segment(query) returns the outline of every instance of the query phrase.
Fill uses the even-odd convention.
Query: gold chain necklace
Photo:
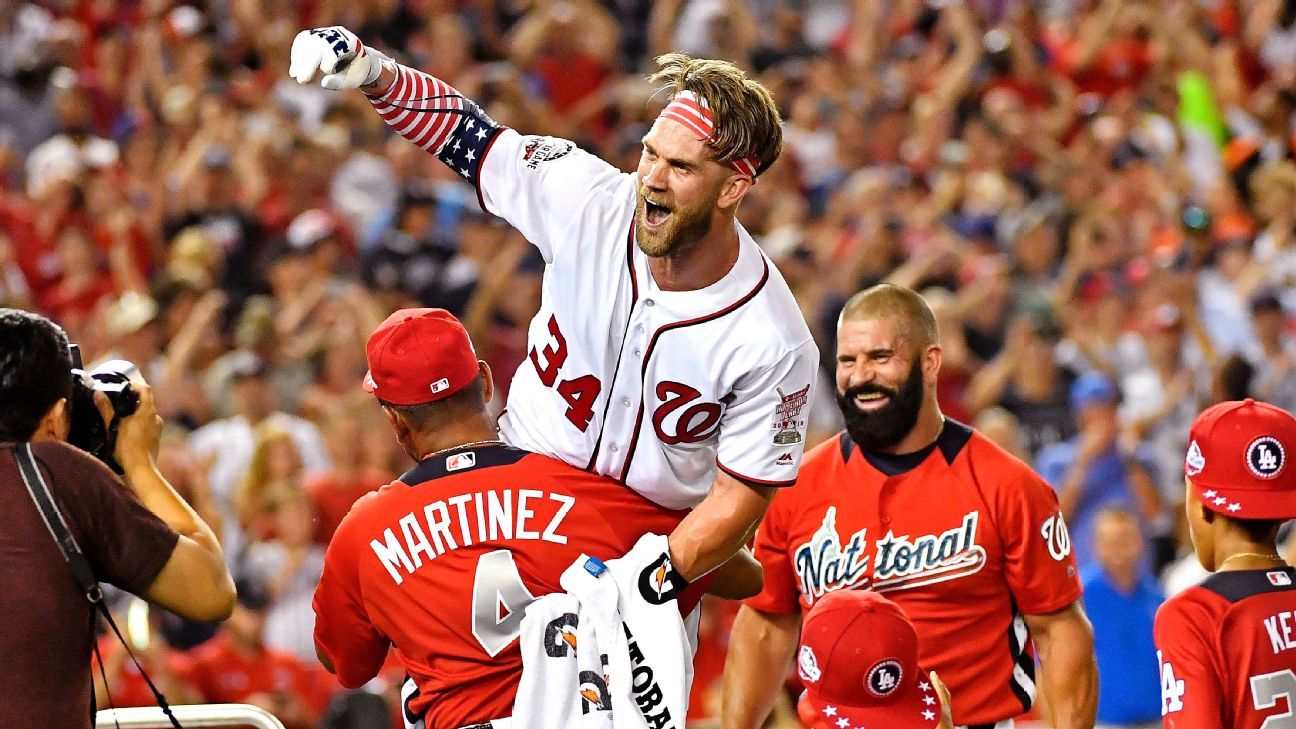
[[[489,439],[470,442],[461,444],[430,452],[422,457],[424,459],[429,458],[453,451],[491,445],[504,445],[504,441],[497,439]]]
[[[1228,562],[1245,557],[1252,557],[1266,559],[1280,563],[1285,565],[1285,561],[1278,554],[1272,554],[1252,552],[1240,552],[1232,555],[1221,561],[1217,567],[1217,572],[1224,567]]]

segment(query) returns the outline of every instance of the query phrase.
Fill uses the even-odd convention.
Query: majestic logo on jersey
[[[799,674],[803,682],[810,683],[818,682],[821,678],[822,674],[818,664],[816,656],[811,647],[803,645],[800,649],[798,656],[798,668]]]
[[[790,452],[783,452],[775,461],[775,465],[780,466],[787,466],[794,465],[795,460]]]
[[[810,387],[808,384],[805,388],[785,395],[780,389],[775,389],[780,398],[771,425],[771,430],[774,434],[773,443],[777,445],[788,445],[802,442],[802,437],[799,431],[805,427],[806,421],[800,417],[803,410],[808,401]]]
[[[541,163],[558,159],[563,157],[570,153],[575,146],[571,143],[564,140],[546,137],[530,137],[524,147],[522,157],[525,162],[525,168],[536,171]]]
[[[1271,436],[1262,436],[1252,441],[1248,446],[1246,452],[1246,460],[1248,468],[1256,477],[1267,480],[1277,477],[1283,470],[1285,463],[1285,453],[1282,445],[1277,439]]]
[[[921,535],[911,540],[906,536],[895,536],[890,532],[878,542],[873,575],[873,589],[880,591],[911,588],[959,578],[979,572],[987,562],[985,550],[975,541],[980,512],[972,511],[963,517],[962,524],[937,535]]]
[[[1071,554],[1071,544],[1068,530],[1060,512],[1045,519],[1040,530],[1041,535],[1045,541],[1050,555],[1055,561],[1062,561]]]
[[[1185,460],[1185,472],[1189,477],[1198,475],[1205,468],[1205,459],[1197,443],[1194,439],[1190,444]]]
[[[903,674],[903,670],[899,661],[892,659],[886,659],[874,665],[867,674],[865,682],[866,689],[876,698],[885,698],[896,690],[900,685]]]
[[[795,567],[801,582],[801,591],[809,602],[831,591],[849,587],[866,580],[869,559],[866,553],[866,529],[861,529],[849,538],[844,549],[835,526],[836,510],[834,506],[828,508],[821,526],[808,541],[795,551]]]
[[[718,431],[722,410],[719,404],[711,402],[693,402],[701,398],[701,393],[688,385],[670,381],[661,381],[655,388],[656,397],[662,402],[655,410],[652,420],[655,431],[660,441],[667,445],[702,442],[710,438]]]

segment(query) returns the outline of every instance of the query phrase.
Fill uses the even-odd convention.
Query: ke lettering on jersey
[[[1252,570],[1218,573],[1170,599],[1159,608],[1154,628],[1160,669],[1161,708],[1165,726],[1171,729],[1266,729],[1286,726],[1296,704],[1296,589],[1293,585],[1294,568],[1271,570]]]
[[[410,512],[399,518],[396,526],[383,529],[381,540],[371,539],[370,547],[396,584],[401,585],[407,576],[424,566],[424,557],[429,562],[448,552],[482,542],[504,540],[541,540],[557,544],[567,544],[567,536],[557,532],[577,499],[569,495],[530,489],[499,489],[478,491],[432,502],[418,512]],[[534,503],[545,500],[557,502],[556,512],[546,524],[535,521]],[[451,460],[474,455],[468,453],[451,456]],[[447,469],[456,470],[453,463]]]
[[[803,594],[811,602],[830,591],[857,586],[866,586],[878,591],[908,589],[959,578],[979,572],[986,564],[986,551],[976,542],[979,511],[966,513],[959,525],[938,534],[921,535],[915,538],[888,532],[877,541],[870,557],[866,528],[860,529],[843,542],[836,529],[836,506],[830,506],[819,529],[810,540],[796,549],[794,564]],[[870,562],[874,565],[872,574],[867,573]]]

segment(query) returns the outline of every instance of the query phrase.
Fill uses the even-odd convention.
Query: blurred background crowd
[[[1030,463],[1057,489],[1085,577],[1104,684],[1099,719],[1116,727],[1160,720],[1151,615],[1162,598],[1202,578],[1179,526],[1188,424],[1207,403],[1250,396],[1296,410],[1296,0],[89,0],[0,3],[0,305],[37,309],[63,324],[90,364],[119,357],[139,363],[168,422],[161,468],[219,530],[244,592],[234,619],[222,627],[187,625],[155,614],[144,659],[179,701],[251,701],[272,709],[293,728],[363,726],[364,696],[344,695],[314,661],[310,600],[330,534],[355,498],[405,470],[404,457],[362,388],[364,338],[389,311],[404,305],[443,306],[461,317],[503,384],[526,356],[526,326],[538,303],[542,262],[516,231],[477,210],[474,193],[432,157],[389,133],[363,97],[297,85],[286,74],[291,40],[300,29],[340,23],[401,61],[447,80],[510,127],[570,138],[628,171],[636,167],[641,137],[665,101],[642,81],[654,55],[671,50],[735,61],[773,90],[785,119],[786,152],[748,196],[739,217],[785,275],[820,345],[825,368],[812,423],[820,440],[840,427],[831,397],[835,315],[849,294],[885,279],[921,290],[939,314],[945,354],[940,405]],[[692,712],[699,722],[715,714],[729,608],[708,607]],[[106,641],[113,694],[119,705],[149,698],[123,655]],[[391,697],[398,671],[371,691]]]

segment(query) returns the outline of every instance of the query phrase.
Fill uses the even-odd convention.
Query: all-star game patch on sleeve
[[[722,418],[717,456],[717,468],[733,477],[748,482],[772,486],[788,486],[795,483],[804,449],[807,430],[809,403],[813,395],[819,351],[812,341],[807,341],[748,382],[743,383]]]

